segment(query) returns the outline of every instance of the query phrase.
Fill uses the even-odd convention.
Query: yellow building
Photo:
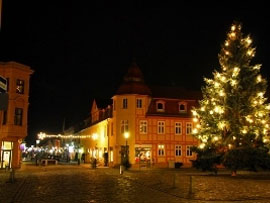
[[[190,166],[191,162],[195,157],[190,150],[191,146],[199,144],[191,134],[194,123],[192,120],[191,110],[193,106],[196,106],[200,95],[196,92],[188,91],[178,88],[155,87],[149,88],[144,82],[143,75],[136,63],[133,63],[125,76],[122,84],[112,98],[112,103],[105,108],[99,108],[95,100],[93,103],[91,113],[91,125],[78,133],[81,135],[92,135],[92,139],[85,139],[81,140],[81,144],[84,148],[85,153],[88,159],[94,156],[102,162],[104,161],[104,152],[108,157],[109,166],[114,166],[119,165],[124,158],[126,151],[128,154],[129,160],[133,167],[144,165],[149,165],[159,167],[174,167],[174,162],[181,162],[186,166]]]
[[[21,156],[20,151],[20,144],[27,135],[27,122],[29,90],[29,83],[30,75],[34,72],[28,66],[24,65],[14,62],[0,62],[0,75],[7,79],[7,92],[9,97],[8,104],[8,109],[5,111],[0,111],[0,168],[12,167],[13,168],[19,168]]]

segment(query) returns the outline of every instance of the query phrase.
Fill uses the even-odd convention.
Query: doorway
[[[1,157],[1,168],[6,168],[10,169],[11,167],[11,159],[12,151],[10,150],[2,150]]]

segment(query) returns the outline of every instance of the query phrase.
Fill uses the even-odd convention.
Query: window
[[[16,93],[20,94],[24,94],[24,81],[19,79],[17,79],[16,88]]]
[[[14,125],[15,124],[16,125],[20,125],[21,127],[22,123],[23,109],[21,108],[15,108]]]
[[[192,123],[186,123],[186,134],[188,135],[192,133]]]
[[[181,156],[182,154],[182,146],[180,145],[175,145],[175,156]]]
[[[138,108],[142,108],[142,99],[137,99],[136,102],[136,107]]]
[[[128,120],[121,120],[121,132],[122,134],[126,132],[128,132]]]
[[[123,107],[122,105],[123,109],[127,109],[128,107],[128,102],[127,98],[124,98],[123,101]]]
[[[158,129],[158,134],[164,134],[165,132],[165,122],[163,121],[158,121],[158,127],[157,131]]]
[[[188,156],[192,156],[192,154],[191,147],[193,146],[188,145],[186,149],[186,155]]]
[[[110,162],[113,162],[113,147],[110,147]]]
[[[3,119],[2,124],[5,125],[7,124],[7,111],[3,111]]]
[[[180,122],[175,122],[175,134],[177,135],[181,135],[182,133],[182,123]]]
[[[186,105],[187,104],[182,102],[180,103],[179,104],[179,112],[181,113],[185,113],[187,110]]]
[[[165,146],[163,145],[158,145],[158,156],[164,156],[165,154]]]
[[[140,134],[146,134],[147,132],[147,121],[143,120],[141,121],[140,122]]]
[[[164,112],[165,108],[163,107],[165,106],[164,102],[163,102],[160,101],[156,103],[156,107],[158,112]]]

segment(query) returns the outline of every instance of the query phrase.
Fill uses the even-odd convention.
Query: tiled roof
[[[167,98],[180,99],[184,99],[189,100],[187,99],[194,100],[198,100],[202,99],[202,95],[201,91],[196,91],[187,89],[180,87],[174,87],[176,86],[171,87],[153,86],[151,86],[152,96],[154,98]]]

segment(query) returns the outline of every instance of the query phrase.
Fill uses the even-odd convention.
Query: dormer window
[[[187,111],[187,104],[184,102],[180,102],[179,105],[179,112],[182,113],[186,113]]]
[[[158,101],[156,104],[157,113],[158,112],[164,112],[165,110],[165,102],[163,101]]]

